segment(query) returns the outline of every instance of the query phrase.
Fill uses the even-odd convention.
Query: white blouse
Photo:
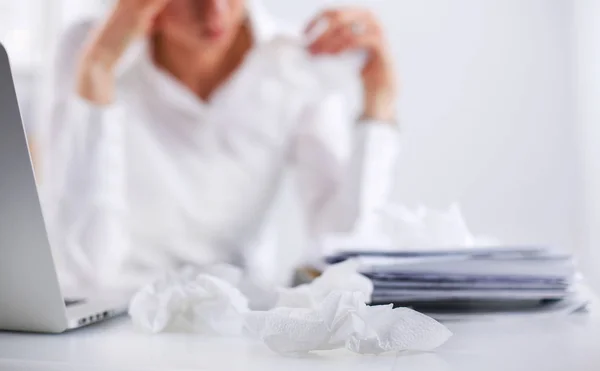
[[[254,280],[270,284],[286,284],[295,265],[318,255],[319,241],[330,233],[348,232],[387,199],[399,140],[394,124],[357,121],[345,90],[347,80],[357,80],[359,66],[333,58],[318,61],[307,54],[298,39],[278,26],[255,6],[249,11],[256,45],[237,72],[205,103],[152,63],[145,41],[132,46],[118,68],[116,100],[108,107],[97,107],[75,95],[73,85],[78,54],[95,22],[89,20],[68,29],[59,47],[55,66],[52,100],[48,120],[41,130],[42,181],[40,186],[45,216],[61,281],[65,287],[107,288],[120,287],[134,288],[168,271],[186,266],[226,262],[243,265]]]

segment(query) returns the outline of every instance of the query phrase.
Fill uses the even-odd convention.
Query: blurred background
[[[473,232],[494,236],[510,244],[545,244],[577,252],[590,277],[600,262],[600,231],[595,228],[600,222],[600,41],[600,2],[595,0],[368,0],[358,1],[288,0],[262,0],[275,15],[300,27],[320,9],[342,3],[368,6],[380,16],[387,30],[403,81],[402,99],[398,103],[404,137],[404,153],[397,169],[397,182],[394,195],[395,201],[412,206],[421,204],[435,208],[445,208],[453,202],[459,202]],[[46,99],[44,85],[54,44],[65,27],[83,17],[98,16],[106,10],[107,0],[0,0],[0,38],[10,52],[24,119],[30,135],[45,121],[36,108]]]

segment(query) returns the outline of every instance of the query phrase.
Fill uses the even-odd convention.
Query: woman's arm
[[[70,27],[63,35],[57,48],[51,75],[49,100],[44,104],[41,129],[31,141],[31,149],[35,163],[45,174],[38,173],[39,177],[50,174],[54,179],[67,176],[59,173],[69,167],[66,163],[76,157],[76,148],[87,153],[93,153],[93,148],[75,147],[85,138],[100,134],[102,117],[114,98],[116,66],[135,38],[140,37],[149,29],[156,15],[170,0],[118,0],[106,19],[96,22],[81,22]]]
[[[357,226],[357,222],[367,219],[388,202],[393,184],[394,170],[400,147],[400,136],[396,126],[386,122],[362,119],[354,123],[347,113],[348,107],[342,95],[332,95],[323,101],[306,116],[305,126],[297,138],[294,156],[299,184],[306,211],[308,226],[313,238],[318,239],[324,235],[332,233],[352,232]]]
[[[77,90],[77,72],[83,51],[96,29],[96,22],[89,20],[72,25],[63,34],[56,49],[49,81],[48,101],[44,105],[35,140],[36,162],[40,176],[38,182],[48,233],[51,240],[61,282],[65,282],[69,285],[79,285],[95,281],[98,263],[94,251],[102,251],[108,246],[115,247],[122,243],[120,209],[114,205],[120,198],[120,183],[114,179],[121,176],[115,165],[109,162],[121,159],[110,154],[120,148],[118,131],[123,124],[112,116],[115,105],[99,105],[80,95]]]
[[[99,105],[106,105],[112,102],[114,98],[115,82],[115,70],[118,63],[128,48],[135,39],[147,35],[157,15],[167,4],[171,0],[118,0],[106,19],[97,27],[83,50],[78,66],[76,88],[79,95],[92,103]]]
[[[366,63],[360,71],[364,89],[364,110],[358,121],[353,118],[343,94],[331,94],[306,114],[302,129],[298,136],[295,157],[299,184],[306,209],[307,223],[313,238],[317,240],[329,233],[351,232],[360,226],[364,226],[377,210],[389,201],[395,173],[394,169],[400,146],[400,137],[395,120],[397,93],[396,77],[392,60],[379,23],[371,13],[363,9],[348,8],[326,11],[312,22],[307,29],[309,34],[316,24],[324,21],[328,24],[324,32],[311,43],[310,52],[319,55],[325,54],[334,55],[348,50],[361,49],[368,51]]]

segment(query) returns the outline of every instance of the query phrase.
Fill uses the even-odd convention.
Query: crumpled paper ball
[[[360,265],[357,260],[350,259],[338,264],[333,265],[327,268],[322,275],[314,280],[310,283],[293,288],[283,288],[279,290],[279,297],[275,307],[302,308],[316,308],[333,291],[339,291],[360,292],[370,302],[374,287],[372,281],[358,272]]]
[[[129,314],[135,326],[149,333],[170,332],[195,332],[210,333],[222,335],[237,335],[241,333],[244,323],[243,314],[248,312],[248,300],[239,290],[230,283],[213,275],[201,274],[194,279],[190,279],[190,272],[180,275],[170,275],[143,288],[134,296],[130,303]]]
[[[388,235],[396,246],[425,247],[465,247],[499,245],[499,242],[492,238],[483,236],[476,236],[470,231],[460,208],[458,204],[452,204],[448,210],[433,210],[421,206],[414,210],[398,205],[390,205],[380,210],[383,232]]]
[[[222,264],[202,267],[186,267],[176,274],[170,274],[139,290],[130,302],[129,313],[136,326],[149,333],[172,332],[198,332],[231,335],[239,334],[243,326],[242,314],[252,309],[266,310],[278,306],[313,308],[334,290],[358,291],[370,298],[373,291],[373,285],[369,279],[357,273],[358,265],[356,261],[350,260],[328,268],[322,276],[309,284],[291,289],[281,289],[265,288],[255,284],[245,277],[243,271],[237,267],[226,264]]]
[[[474,235],[468,227],[459,205],[454,203],[448,210],[435,210],[421,206],[415,209],[411,209],[403,205],[389,204],[362,217],[357,223],[356,229],[350,234],[341,234],[328,236],[323,242],[323,250],[325,254],[335,254],[340,251],[350,251],[357,250],[364,251],[366,247],[378,250],[395,251],[405,249],[421,249],[466,248],[494,246],[500,246],[501,242],[494,238],[486,236]]]
[[[208,265],[199,267],[189,266],[185,266],[175,274],[168,275],[172,281],[176,276],[180,282],[195,280],[198,275],[203,274],[213,276],[223,280],[235,287],[247,298],[250,309],[262,310],[271,309],[275,305],[278,294],[276,288],[259,284],[252,279],[240,268],[230,264],[223,263],[219,264]]]
[[[336,291],[331,293],[315,308],[289,308],[281,307],[265,312],[250,312],[246,314],[246,326],[248,330],[267,345],[273,351],[283,355],[301,355],[309,352],[345,348],[358,354],[376,354],[406,350],[427,351],[435,349],[445,343],[453,335],[446,327],[429,317],[407,308],[394,309],[391,305],[385,306],[367,306],[365,294],[358,292]]]

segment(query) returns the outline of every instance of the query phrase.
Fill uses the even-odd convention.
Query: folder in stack
[[[541,247],[505,247],[491,248],[482,248],[430,250],[396,251],[341,251],[326,258],[326,264],[334,264],[351,258],[359,260],[361,273],[370,278],[374,282],[373,304],[393,303],[404,306],[450,307],[459,303],[495,303],[496,307],[511,303],[543,303],[561,301],[574,294],[578,279],[576,267],[572,256]]]

